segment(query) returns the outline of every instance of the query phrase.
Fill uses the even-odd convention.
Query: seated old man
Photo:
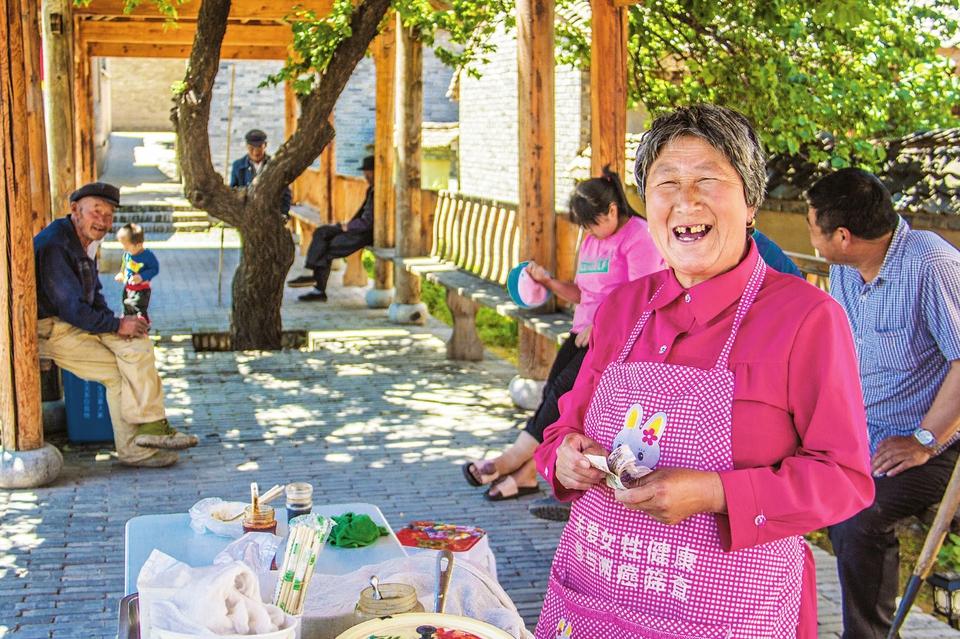
[[[152,342],[147,336],[149,322],[137,316],[118,317],[109,309],[103,296],[94,255],[97,245],[111,229],[114,210],[119,204],[119,188],[106,183],[90,183],[70,195],[70,214],[51,223],[34,238],[38,307],[39,356],[54,360],[57,365],[83,379],[104,384],[120,464],[142,467],[166,467],[178,462],[177,450],[197,445],[196,436],[178,432],[170,426],[165,414],[162,385],[156,369]]]

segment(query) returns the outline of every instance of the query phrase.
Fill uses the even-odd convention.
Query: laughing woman
[[[669,268],[626,285],[611,294],[597,312],[589,350],[573,389],[560,400],[560,419],[548,428],[536,457],[539,470],[562,500],[575,500],[557,551],[536,636],[541,639],[558,636],[620,638],[816,638],[816,577],[811,552],[800,535],[850,517],[872,501],[873,483],[869,474],[865,420],[854,347],[844,311],[824,292],[798,278],[768,270],[748,234],[765,190],[765,160],[754,130],[742,114],[703,104],[678,110],[655,120],[638,149],[635,171],[651,234]],[[627,450],[652,472],[619,489],[611,489],[586,457]]]

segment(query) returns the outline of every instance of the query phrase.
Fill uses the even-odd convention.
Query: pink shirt
[[[732,551],[792,535],[801,534],[845,520],[873,502],[874,484],[870,474],[865,415],[855,353],[849,325],[841,307],[825,293],[798,278],[769,269],[751,310],[744,320],[729,359],[735,375],[732,433],[734,470],[720,473],[727,501],[727,515],[716,515],[724,550]],[[685,291],[669,269],[618,288],[597,311],[589,349],[572,390],[559,399],[560,419],[546,429],[543,443],[535,453],[539,472],[551,482],[559,499],[574,500],[580,492],[565,489],[554,478],[556,450],[567,433],[582,432],[583,418],[602,371],[615,359],[640,315],[649,307],[655,311],[626,361],[664,362],[706,368],[713,367],[731,327],[736,305],[759,256],[753,242],[746,258],[732,270]],[[804,581],[798,638],[817,637],[815,565],[808,549],[804,569]],[[664,287],[652,305],[647,302],[660,285]]]
[[[646,221],[634,215],[628,219],[624,225],[609,237],[599,240],[590,235],[586,235],[579,250],[577,273],[574,280],[581,292],[581,299],[574,312],[572,332],[580,333],[593,323],[595,313],[603,300],[617,287],[666,267],[649,233]]]

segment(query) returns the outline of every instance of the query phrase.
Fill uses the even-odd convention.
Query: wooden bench
[[[488,307],[503,316],[513,318],[537,333],[559,344],[565,339],[572,326],[572,315],[564,311],[545,313],[522,309],[512,302],[505,288],[508,272],[520,261],[519,248],[520,242],[516,206],[441,190],[438,196],[432,223],[431,252],[429,256],[398,259],[392,249],[377,248],[372,251],[380,259],[393,259],[396,266],[446,288],[447,302],[453,317],[453,334],[448,345],[448,358],[475,361],[482,359],[483,346],[476,331],[476,313],[480,306]]]
[[[314,232],[318,227],[324,224],[319,210],[309,204],[302,203],[291,206],[289,213],[291,217],[292,230],[300,237],[300,254],[305,257]],[[362,250],[359,250],[345,258],[346,268],[343,278],[343,286],[367,286],[367,275],[362,263]]]

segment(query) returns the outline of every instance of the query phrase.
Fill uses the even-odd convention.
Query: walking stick
[[[230,153],[232,130],[233,105],[236,69],[236,64],[231,65],[231,75],[229,87],[228,113],[227,122],[226,146],[225,157],[225,172],[229,184],[231,170],[230,159]],[[222,304],[222,282],[224,251],[224,235],[225,231],[224,224],[221,220],[220,225],[220,242],[217,279],[218,283],[217,302],[219,308]]]
[[[887,639],[895,639],[906,618],[923,582],[929,574],[931,570],[948,531],[952,520],[960,504],[960,462],[955,467],[937,511],[935,518],[928,532],[921,552],[893,620]]]

